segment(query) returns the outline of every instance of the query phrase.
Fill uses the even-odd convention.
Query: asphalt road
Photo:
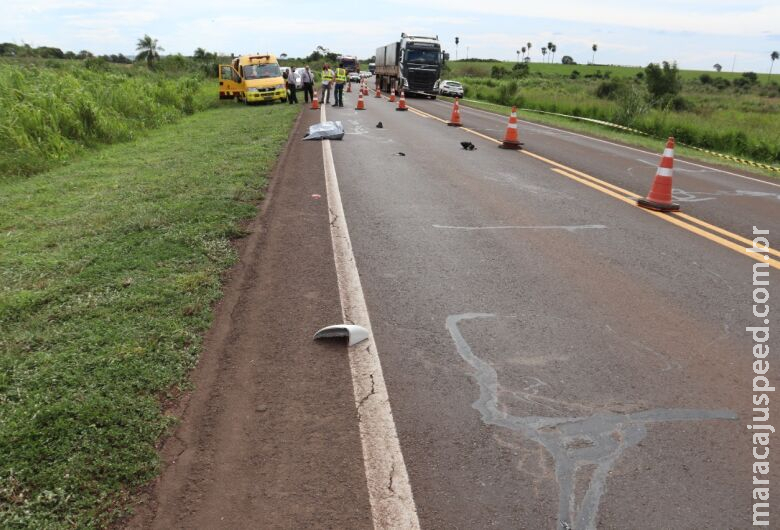
[[[370,94],[364,111],[357,111],[355,92],[345,95],[345,108],[326,107],[327,118],[343,121],[347,135],[329,144],[354,256],[420,526],[426,529],[744,528],[751,525],[752,440],[746,427],[752,416],[752,342],[744,327],[762,325],[751,314],[753,260],[739,248],[754,226],[769,230],[770,242],[780,233],[779,185],[677,161],[674,184],[685,216],[654,215],[633,205],[631,197],[647,193],[663,148],[651,153],[521,122],[522,152],[497,149],[508,118],[461,108],[465,129],[445,126],[451,107],[439,101],[408,99],[408,112]],[[331,239],[335,222],[325,178],[327,144],[300,141],[308,125],[319,120],[320,112],[306,109],[276,170],[267,208],[250,228],[194,377],[195,390],[179,410],[182,425],[163,447],[165,470],[127,526],[134,528],[371,528],[372,488],[364,438],[375,379],[361,402],[351,369],[354,352],[337,343],[311,341],[315,329],[339,321],[343,306]],[[387,495],[399,489],[394,463],[387,486]],[[777,293],[778,270],[771,269],[770,304]],[[770,346],[770,367],[777,367],[778,351]],[[473,141],[476,151],[462,150],[460,141]]]
[[[409,98],[412,111],[399,112],[385,99],[366,98],[366,111],[354,111],[354,93],[342,109],[327,109],[328,119],[342,119],[348,134],[332,146],[347,221],[422,528],[591,528],[736,528],[750,525],[752,442],[745,426],[751,415],[752,342],[744,327],[756,324],[750,306],[753,259],[554,171],[552,161],[642,195],[649,189],[663,146],[656,155],[524,122],[519,130],[527,152],[500,151],[493,142],[414,111],[448,119],[451,105]],[[678,161],[674,184],[684,212],[747,238],[753,225],[780,234],[780,186]],[[462,108],[463,125],[487,136],[502,139],[508,118]],[[465,152],[459,143],[472,141],[478,149]]]

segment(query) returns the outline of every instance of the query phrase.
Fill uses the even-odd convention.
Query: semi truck
[[[438,37],[411,36],[402,32],[400,40],[381,47],[376,50],[375,69],[376,81],[381,90],[388,92],[392,90],[403,90],[408,93],[422,94],[434,98],[433,91],[433,86],[440,76],[443,63],[449,55],[442,51]]]
[[[343,55],[339,55],[337,58],[337,62],[339,66],[343,68],[349,73],[354,72],[359,70],[359,62],[356,56]]]

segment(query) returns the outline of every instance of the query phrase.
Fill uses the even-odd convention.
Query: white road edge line
[[[322,140],[322,147],[331,235],[343,317],[345,322],[363,326],[368,330],[370,336],[367,340],[348,348],[354,395],[358,418],[363,457],[374,529],[404,529],[415,530],[420,528],[415,504],[391,409],[377,349],[353,252],[340,194],[330,141]],[[321,109],[321,122],[326,120],[324,105]]]
[[[551,130],[562,133],[580,137],[593,141],[603,143],[657,157],[659,154],[597,138],[592,137],[579,133],[520,119],[517,119],[519,123]],[[779,188],[780,184],[750,177],[729,171],[675,158],[675,163],[682,163],[716,172],[730,175]],[[488,115],[492,117],[501,117],[503,115],[473,107],[464,106],[463,109]],[[449,105],[443,101],[436,100],[437,104]]]

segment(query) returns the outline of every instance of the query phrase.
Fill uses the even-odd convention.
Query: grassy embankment
[[[680,71],[682,109],[658,108],[648,105],[643,80],[636,76],[643,72],[643,68],[589,65],[530,64],[530,75],[517,79],[491,79],[490,74],[493,66],[502,66],[510,71],[514,63],[468,62],[449,62],[450,71],[446,75],[461,81],[467,89],[465,97],[503,106],[502,111],[513,105],[518,107],[604,120],[638,129],[659,140],[673,134],[679,142],[772,165],[780,165],[780,110],[780,76],[774,74],[768,82],[766,74],[759,74],[757,83],[739,87],[733,85],[735,80],[744,79],[741,73]],[[592,132],[636,144],[657,146],[657,141],[646,139],[596,125],[540,114],[525,113],[522,118]],[[615,81],[624,89],[602,91],[602,97],[598,97],[599,87]],[[712,157],[688,150],[691,155],[727,164],[723,159]],[[704,73],[711,77],[710,82],[702,83],[701,77]],[[729,82],[729,86],[711,81],[720,78]],[[780,176],[777,172],[763,172],[775,176]]]
[[[40,167],[7,155],[6,144],[2,149],[6,177],[0,181],[0,528],[76,528],[104,527],[121,514],[129,492],[157,474],[156,442],[172,422],[161,411],[161,401],[184,380],[199,355],[202,333],[210,324],[212,303],[220,297],[222,272],[237,259],[229,240],[242,234],[238,222],[254,215],[269,171],[275,162],[299,107],[284,105],[253,107],[226,103],[181,119],[188,110],[164,103],[180,94],[171,89],[189,81],[153,79],[156,95],[133,93],[149,86],[133,77],[122,81],[123,94],[100,94],[106,84],[92,73],[59,76],[37,71],[33,75],[55,84],[49,105],[40,97],[11,96],[16,112],[27,109],[34,117],[15,116],[29,124],[27,139],[42,135],[40,145],[29,145],[30,153],[55,153],[46,165],[81,152],[78,160],[32,176],[16,176]],[[61,141],[67,145],[53,148],[43,124],[77,128],[91,116],[100,134]],[[159,125],[174,120],[178,122],[149,132],[133,141],[86,151],[83,145],[133,138],[141,123]],[[79,119],[71,121],[59,100],[67,100]],[[134,115],[118,119],[116,107],[137,111]],[[96,84],[95,89],[75,84],[85,78]],[[211,82],[209,98],[216,99],[216,82]],[[7,84],[8,66],[1,67],[2,76]],[[202,86],[192,92],[194,102]]]
[[[51,60],[8,60],[0,60],[0,179],[22,175],[30,175],[73,159],[92,147],[132,140],[147,130],[177,121],[181,117],[216,105],[215,83],[193,72],[181,73],[152,72],[141,65],[113,65],[98,59],[83,61]]]

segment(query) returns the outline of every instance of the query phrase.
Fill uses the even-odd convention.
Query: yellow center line
[[[636,206],[636,199],[643,196],[618,186],[539,155],[524,149],[518,152],[553,166],[553,171],[634,206],[641,210],[656,216],[696,234],[761,262],[765,262],[774,268],[780,269],[780,262],[758,253],[748,252],[746,247],[740,245],[694,226],[693,223],[753,248],[753,242],[749,239],[697,218],[681,212],[674,212],[670,214],[658,212]],[[497,144],[501,144],[501,141],[469,128],[460,127],[465,131]],[[421,116],[431,118],[446,124],[445,120],[415,108],[408,108]],[[780,251],[773,248],[766,248],[761,251],[780,257]],[[690,222],[683,222],[681,218]]]
[[[710,230],[732,238],[753,248],[753,241],[738,235],[694,217],[681,212],[673,212],[673,215],[680,217],[700,225]],[[774,255],[780,257],[780,251],[773,248],[766,248],[764,251]]]
[[[691,232],[758,261],[763,262],[776,269],[780,270],[780,262],[758,253],[748,252],[748,249],[733,242],[699,228],[683,221],[678,218],[668,214],[644,208],[638,208],[640,210],[683,228]],[[622,196],[611,190],[602,187],[597,184],[557,168],[552,168],[552,171],[572,179],[636,207],[635,200],[627,197]],[[753,246],[752,241],[749,246]]]

